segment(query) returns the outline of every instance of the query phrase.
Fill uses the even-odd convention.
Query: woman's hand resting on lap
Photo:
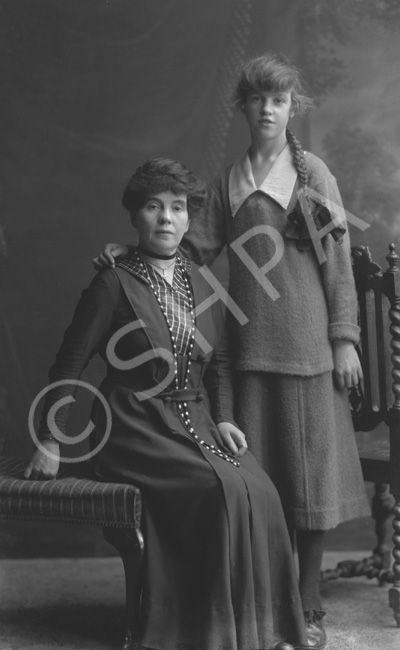
[[[97,270],[101,270],[105,268],[115,267],[115,259],[120,257],[124,258],[129,252],[129,247],[123,244],[111,243],[105,244],[105,246],[101,254],[97,257],[92,260],[93,267]]]
[[[333,351],[334,375],[336,383],[339,389],[349,388],[353,386],[357,386],[363,377],[362,369],[358,355],[352,343],[346,340],[339,339],[332,342]]]
[[[244,455],[248,447],[244,433],[234,425],[228,422],[222,422],[217,425],[218,430],[223,441],[224,445],[234,456],[239,457]]]
[[[59,469],[60,461],[60,451],[58,442],[50,440],[40,442],[48,452],[57,458],[49,457],[45,452],[38,448],[35,451],[30,462],[24,472],[24,477],[28,479],[37,480],[48,480],[56,477]]]

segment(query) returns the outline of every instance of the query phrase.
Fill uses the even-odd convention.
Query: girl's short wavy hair
[[[190,218],[205,205],[206,191],[205,184],[192,173],[182,162],[160,157],[151,159],[138,167],[130,179],[123,193],[122,204],[131,214],[135,214],[143,205],[149,195],[155,194],[166,191],[170,191],[176,195],[185,195],[187,199],[188,213]]]
[[[233,102],[241,111],[249,94],[261,92],[292,92],[292,104],[295,114],[303,116],[313,105],[313,100],[306,94],[305,85],[299,69],[293,64],[287,56],[281,53],[266,52],[262,55],[251,59],[242,66],[237,84],[233,94]]]

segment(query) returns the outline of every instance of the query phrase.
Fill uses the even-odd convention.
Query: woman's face
[[[170,255],[174,253],[180,243],[183,236],[187,231],[189,226],[189,219],[187,207],[187,199],[186,195],[176,195],[170,191],[155,193],[147,196],[143,205],[132,217],[132,224],[138,229],[139,239],[139,244],[147,251],[162,255]]]
[[[293,116],[293,111],[291,97],[291,91],[284,92],[266,91],[261,91],[248,94],[243,109],[243,111],[248,123],[251,135],[257,138],[268,139],[279,139],[280,136],[285,133],[289,118]]]

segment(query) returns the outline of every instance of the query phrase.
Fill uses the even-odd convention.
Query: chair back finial
[[[396,273],[400,271],[398,264],[399,260],[399,257],[396,252],[396,248],[394,243],[393,243],[389,245],[389,251],[390,251],[386,257],[386,259],[389,265],[388,273]]]

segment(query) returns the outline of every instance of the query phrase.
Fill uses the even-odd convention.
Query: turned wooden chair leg
[[[389,591],[389,604],[393,611],[397,626],[400,627],[400,278],[399,257],[396,252],[393,243],[389,246],[390,252],[386,258],[390,267],[385,276],[385,295],[389,297],[390,303],[389,316],[390,320],[392,375],[392,390],[394,397],[394,401],[389,411],[388,421],[390,432],[390,487],[396,503],[393,508],[394,517],[393,524],[394,531],[393,540],[394,544],[393,553],[393,585]]]
[[[144,547],[144,543],[143,536],[140,529],[129,529],[110,527],[103,527],[103,534],[105,539],[117,549],[123,561],[125,575],[126,593],[126,632],[122,647],[122,650],[132,650],[137,647],[138,628],[140,616],[141,580],[141,575]]]
[[[386,571],[390,569],[391,563],[391,544],[392,530],[393,508],[393,499],[387,484],[379,483],[375,483],[375,492],[372,501],[372,515],[375,522],[375,532],[377,539],[377,545],[373,551],[373,555],[381,559],[380,568]],[[384,580],[378,579],[381,586],[385,584]]]
[[[400,627],[400,497],[397,497],[395,506],[393,508],[394,516],[393,525],[394,531],[393,540],[394,544],[393,553],[394,561],[392,571],[393,569],[393,585],[389,591],[389,606],[392,608],[397,627]]]

